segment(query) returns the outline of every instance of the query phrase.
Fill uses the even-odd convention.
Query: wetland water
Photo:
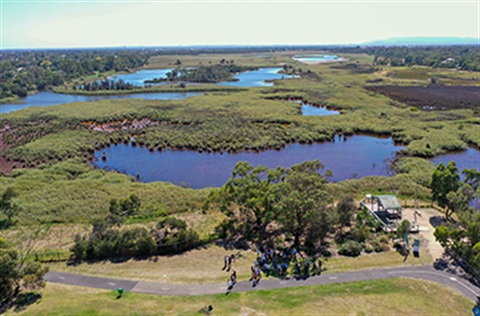
[[[7,113],[35,106],[50,106],[75,102],[84,102],[104,100],[133,99],[162,100],[178,100],[204,94],[197,92],[167,93],[139,93],[116,95],[82,95],[60,94],[52,92],[41,92],[22,99],[24,103],[12,104],[0,104],[0,113]]]
[[[218,85],[229,86],[251,87],[264,86],[273,86],[273,82],[267,82],[265,81],[284,79],[289,78],[293,78],[294,76],[278,73],[284,68],[261,68],[257,70],[243,72],[234,76],[235,81],[219,82]],[[165,75],[173,69],[152,69],[150,70],[140,70],[134,73],[120,75],[110,78],[116,81],[121,80],[139,86],[143,86],[145,80],[157,78],[167,78]],[[162,82],[158,84],[172,84],[172,82]]]
[[[337,61],[341,59],[337,56],[335,55],[326,55],[312,54],[310,55],[299,55],[293,56],[292,60],[293,59],[297,61],[304,62],[328,62]]]
[[[134,73],[123,74],[109,77],[116,82],[122,80],[126,83],[129,83],[138,86],[144,86],[144,80],[151,80],[157,78],[167,78],[166,74],[174,69],[170,68],[168,69],[154,69],[140,70]],[[158,83],[156,84],[161,84],[166,82]]]
[[[50,106],[75,102],[85,102],[103,100],[133,99],[136,98],[151,100],[177,100],[204,94],[200,92],[164,93],[157,92],[147,93],[140,93],[113,95],[83,95],[59,94],[52,92],[40,92],[21,99],[21,103],[0,104],[0,113],[7,113],[35,106]],[[239,81],[225,82],[218,83],[219,85],[248,87],[263,86],[273,86],[272,82],[265,82],[265,80],[276,80],[284,78],[292,78],[293,76],[276,73],[283,68],[261,68],[254,71],[248,71],[234,76]],[[173,69],[153,69],[151,70],[141,70],[134,73],[120,75],[110,78],[116,81],[120,80],[140,86],[143,85],[144,80],[158,78],[166,78],[166,73]]]
[[[231,154],[225,153],[199,153],[195,151],[181,150],[168,150],[151,152],[147,149],[124,144],[114,145],[96,152],[94,166],[108,170],[113,170],[133,176],[139,175],[141,181],[146,182],[160,181],[171,182],[178,185],[185,185],[193,188],[216,187],[222,186],[230,177],[233,168],[238,161],[247,161],[255,166],[262,165],[272,168],[279,166],[289,167],[307,160],[313,160],[317,159],[325,165],[325,170],[331,170],[333,174],[332,181],[357,178],[373,175],[390,175],[394,173],[389,166],[396,152],[405,147],[396,146],[390,138],[379,138],[361,135],[349,136],[345,142],[341,137],[336,137],[335,142],[316,143],[311,145],[301,144],[290,144],[280,151],[270,150],[259,152],[244,152]],[[107,156],[106,162],[101,159],[103,152]]]
[[[234,76],[234,79],[237,79],[239,81],[234,81],[222,82],[218,83],[219,85],[230,86],[250,87],[273,86],[274,83],[266,81],[275,80],[279,80],[283,79],[294,78],[295,76],[285,74],[277,73],[284,68],[259,68],[261,69],[251,71],[247,71]]]
[[[455,161],[458,169],[461,173],[463,169],[475,169],[480,170],[480,151],[476,149],[468,147],[470,148],[466,149],[468,150],[451,153],[446,154],[435,157],[430,160],[436,165],[440,163],[447,165],[451,161]]]
[[[292,101],[301,104],[301,111],[303,116],[323,116],[340,115],[340,111],[332,110],[325,107],[321,107],[312,105],[304,102],[300,100],[295,100],[297,101]]]

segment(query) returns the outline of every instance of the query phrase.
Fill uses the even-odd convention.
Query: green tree
[[[448,227],[442,225],[435,228],[434,235],[436,239],[444,248],[448,248],[448,246],[450,235],[450,231],[448,228]]]
[[[406,220],[403,220],[397,228],[397,236],[400,238],[405,238],[405,236],[408,236],[409,231],[410,233],[411,226],[410,221]]]
[[[18,251],[9,244],[4,239],[0,238],[0,304],[15,298],[22,290],[34,290],[45,285],[43,278],[49,268],[41,266],[38,262],[26,262],[25,256],[21,257]]]
[[[287,173],[286,177],[272,191],[275,197],[275,208],[278,215],[278,221],[282,226],[284,231],[291,234],[294,238],[294,244],[299,247],[301,238],[305,236],[306,231],[314,219],[321,239],[331,230],[334,222],[332,216],[322,216],[319,214],[333,213],[329,207],[333,200],[326,190],[326,180],[318,173],[323,169],[323,165],[318,161],[308,161],[292,167]]]
[[[356,209],[356,206],[355,201],[352,195],[346,195],[341,198],[337,205],[338,222],[342,228],[346,226],[350,226],[351,225],[351,221]]]
[[[217,202],[220,206],[221,210],[229,217],[229,224],[231,232],[235,235],[240,235],[248,239],[252,238],[262,240],[266,235],[266,227],[276,218],[276,214],[272,204],[274,196],[271,193],[273,184],[278,183],[284,174],[284,170],[280,168],[273,170],[260,166],[256,168],[246,162],[238,162],[234,168],[230,180],[219,190],[211,194],[207,199],[207,204],[211,202]]]
[[[20,210],[20,208],[14,203],[12,199],[16,196],[14,189],[10,187],[5,190],[5,191],[0,197],[0,210],[7,218],[7,226],[11,226],[14,222],[14,217]]]
[[[441,207],[447,207],[446,214],[447,219],[451,217],[451,213],[455,211],[455,204],[451,203],[453,197],[450,194],[450,204],[449,201],[448,194],[451,192],[455,192],[459,189],[460,185],[460,178],[458,169],[454,161],[450,161],[445,168],[442,162],[438,165],[432,174],[430,185],[432,192],[432,196],[433,200],[437,202]]]

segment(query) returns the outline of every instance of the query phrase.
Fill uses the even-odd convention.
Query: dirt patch
[[[420,231],[418,234],[420,235],[421,239],[425,241],[425,246],[428,250],[433,260],[435,260],[442,257],[444,250],[440,243],[435,240],[434,233],[436,225],[441,221],[441,213],[434,209],[428,208],[423,209],[419,209],[419,215],[416,216],[417,222],[420,227]],[[402,211],[403,218],[414,222],[414,209],[407,208]]]
[[[108,132],[112,132],[122,130],[132,130],[141,129],[150,126],[157,126],[161,123],[153,121],[149,119],[143,119],[137,120],[139,119],[129,120],[125,119],[121,121],[115,121],[103,123],[91,122],[83,122],[82,124],[93,130],[97,131]]]
[[[365,89],[382,94],[390,98],[426,111],[436,110],[469,109],[478,109],[480,105],[480,87],[476,86],[455,86],[433,85],[427,86],[370,86]]]
[[[22,167],[23,164],[19,162],[8,160],[0,155],[0,173],[6,174],[10,174],[13,170],[17,168]],[[10,129],[8,125],[1,129],[0,132],[0,152],[1,152],[10,147],[10,145],[4,142],[3,137],[4,132],[8,131]]]

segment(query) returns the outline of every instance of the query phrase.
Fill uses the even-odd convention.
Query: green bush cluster
[[[339,247],[338,253],[342,255],[355,257],[360,255],[362,251],[362,246],[359,242],[352,240],[348,240]]]
[[[149,230],[145,228],[126,228],[122,229],[113,226],[106,221],[102,221],[94,223],[91,233],[87,236],[77,236],[71,250],[73,260],[84,260],[101,259],[121,257],[133,257],[137,258],[146,257],[153,255],[161,255],[179,253],[190,249],[199,245],[200,240],[198,235],[195,231],[188,229],[185,222],[176,218],[167,217],[159,222],[156,228]]]

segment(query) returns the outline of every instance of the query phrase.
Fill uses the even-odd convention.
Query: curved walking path
[[[233,289],[234,292],[244,292],[244,291],[281,288],[299,286],[316,285],[369,280],[404,277],[422,279],[435,282],[457,290],[476,303],[480,296],[480,288],[463,279],[442,271],[435,270],[431,265],[417,266],[403,267],[357,271],[351,272],[331,274],[324,274],[300,280],[294,278],[286,279],[263,279],[256,287],[252,287],[252,283],[247,281],[238,282]],[[124,280],[120,279],[97,277],[51,271],[46,274],[45,279],[49,282],[97,288],[115,290],[120,287],[126,291],[139,293],[169,296],[181,296],[200,295],[226,293],[226,282],[223,284],[169,284],[153,282]]]

